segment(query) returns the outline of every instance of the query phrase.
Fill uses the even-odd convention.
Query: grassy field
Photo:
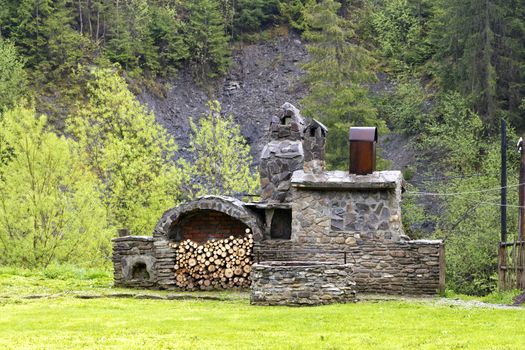
[[[437,301],[388,301],[301,308],[251,306],[243,293],[223,293],[225,301],[175,300],[141,300],[129,298],[78,299],[78,293],[104,295],[125,291],[112,289],[109,275],[85,272],[83,279],[77,272],[52,274],[12,271],[0,269],[0,348],[5,349],[203,349],[525,349],[525,309],[501,310],[437,305]],[[47,296],[39,299],[26,299],[32,295]]]

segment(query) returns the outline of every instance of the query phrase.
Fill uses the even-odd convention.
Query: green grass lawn
[[[226,301],[174,300],[142,300],[127,298],[105,298],[84,300],[73,297],[75,288],[83,292],[111,293],[113,289],[102,280],[110,278],[104,275],[68,283],[59,278],[56,286],[52,279],[41,276],[45,291],[52,292],[48,298],[36,299],[23,299],[38,290],[37,275],[29,273],[24,277],[0,271],[0,349],[107,349],[366,349],[525,349],[525,309],[505,310],[440,306],[431,302],[387,301],[299,308],[251,306],[243,294],[229,293],[238,296]],[[30,281],[31,286],[24,292],[23,279]],[[7,295],[16,290],[18,295]]]

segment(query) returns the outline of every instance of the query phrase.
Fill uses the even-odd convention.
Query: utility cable
[[[460,196],[470,194],[485,193],[489,192],[498,191],[505,188],[518,187],[522,185],[525,185],[525,183],[519,183],[521,184],[510,185],[501,187],[497,187],[488,189],[472,191],[458,192],[441,193],[437,192],[427,192],[411,191],[407,191],[404,193],[405,195],[426,196]]]

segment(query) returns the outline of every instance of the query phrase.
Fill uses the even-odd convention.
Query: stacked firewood
[[[238,237],[230,236],[229,238],[220,240],[211,240],[203,244],[199,244],[190,240],[185,240],[173,246],[177,250],[175,270],[177,286],[182,289],[189,290],[199,290],[226,289],[237,287],[249,287],[251,282],[250,277],[252,262],[252,258],[253,238],[251,233],[243,237]]]

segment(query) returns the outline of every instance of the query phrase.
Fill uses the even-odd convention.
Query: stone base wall
[[[154,248],[155,258],[156,262],[155,267],[157,274],[157,278],[156,283],[158,288],[163,289],[175,289],[176,287],[175,260],[176,262],[176,250],[169,245],[169,241],[161,239],[155,239],[154,244]]]
[[[442,241],[428,241],[424,240],[406,241],[391,241],[380,236],[362,237],[357,234],[346,233],[345,238],[325,244],[305,244],[300,246],[290,241],[264,241],[257,244],[254,248],[254,262],[293,260],[313,263],[317,262],[337,264],[344,264],[345,260],[352,269],[353,279],[356,283],[355,290],[361,293],[370,293],[423,296],[428,295],[434,295],[444,292],[444,247]]]
[[[351,267],[344,265],[322,264],[310,264],[287,262],[285,263],[272,263],[254,264],[252,271],[251,303],[258,305],[315,305],[352,302],[356,301],[356,294],[354,289],[355,283],[352,279]]]
[[[126,236],[113,239],[113,254],[114,276],[114,285],[118,287],[133,287],[150,288],[155,286],[157,277],[156,260],[154,249],[154,242],[152,237],[136,236]]]
[[[403,295],[434,295],[444,292],[444,250],[442,241],[436,241],[376,242],[369,241],[348,248],[350,262],[354,267],[354,278],[357,284],[356,291],[364,293],[396,294]]]

